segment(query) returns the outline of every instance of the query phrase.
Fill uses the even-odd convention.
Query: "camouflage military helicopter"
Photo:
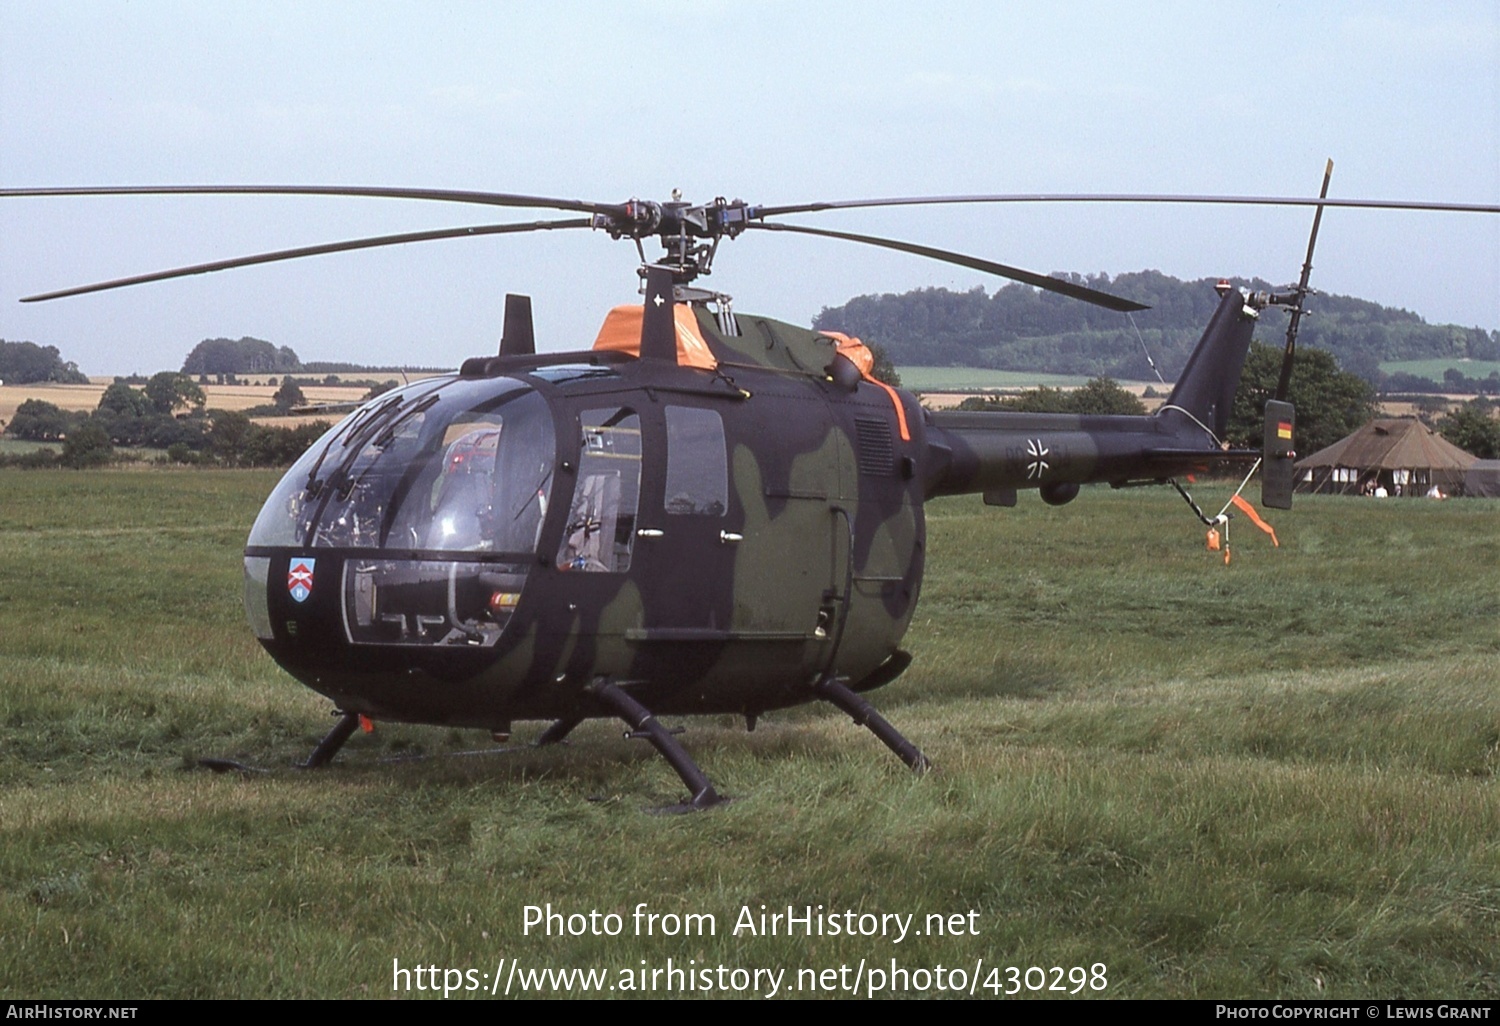
[[[768,229],[881,246],[972,268],[1123,312],[1145,307],[1072,282],[941,249],[774,220],[782,216],[845,207],[1086,199],[1355,205],[1441,206],[1330,200],[1317,200],[1189,197],[936,197],[757,207],[739,200],[599,203],[507,194],[362,187],[214,186],[0,190],[0,196],[237,193],[383,197],[569,211],[583,216],[376,237],[247,256],[27,297],[42,300],[264,262],[418,241],[567,229],[595,229],[637,243],[645,301],[610,311],[591,349],[537,353],[528,297],[508,296],[499,353],[467,360],[456,374],[418,381],[365,403],[311,447],[277,485],[251,529],[244,555],[247,618],[264,647],[290,675],[332,700],[340,720],[304,765],[325,765],[364,719],[486,729],[507,740],[515,720],[551,720],[536,743],[558,743],[586,717],[618,717],[668,759],[701,809],[722,799],[659,715],[739,714],[751,730],[762,713],[815,700],[829,701],[872,731],[915,771],[928,760],[861,696],[896,679],[912,660],[901,644],[919,598],[926,552],[923,503],[934,496],[980,493],[988,504],[1014,505],[1019,489],[1036,489],[1048,504],[1068,503],[1085,483],[1159,483],[1227,459],[1264,459],[1264,504],[1290,506],[1294,415],[1282,392],[1268,407],[1264,450],[1230,451],[1221,441],[1258,310],[1275,303],[1293,309],[1287,371],[1313,250],[1299,285],[1282,294],[1250,294],[1229,286],[1166,403],[1149,417],[930,412],[872,375],[870,351],[857,340],[734,312],[729,297],[698,287],[723,239]],[[648,262],[641,244],[655,236],[664,253]]]

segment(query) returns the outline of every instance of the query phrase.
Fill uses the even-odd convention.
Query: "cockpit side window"
[[[444,420],[423,431],[422,458],[408,461],[400,482],[392,487],[386,511],[385,545],[412,549],[508,552],[534,552],[547,506],[555,450],[551,424],[544,402],[531,393],[515,402],[450,412]]]
[[[535,555],[550,497],[556,446],[552,412],[543,398],[527,386],[505,379],[446,379],[434,384],[425,382],[374,402],[325,435],[281,481],[253,527],[248,545],[476,552]]]
[[[424,517],[427,536],[416,548],[478,550],[491,543],[495,530],[495,467],[502,426],[499,415],[460,418],[445,429],[442,460],[437,477],[429,487],[431,512]]]
[[[668,442],[665,493],[665,512],[678,515],[723,516],[728,506],[727,455],[722,419],[717,411],[690,407],[667,406],[665,410]]]
[[[603,572],[626,572],[630,566],[639,501],[641,458],[641,435],[639,415],[627,408],[584,411],[580,417],[581,439],[577,481],[556,563],[560,570]]]

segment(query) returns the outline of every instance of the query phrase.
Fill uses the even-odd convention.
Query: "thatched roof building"
[[[1462,493],[1467,468],[1478,458],[1458,448],[1421,422],[1407,419],[1379,419],[1370,422],[1343,439],[1297,462],[1297,491],[1358,494],[1379,485],[1390,495],[1426,495],[1434,484],[1446,494]]]

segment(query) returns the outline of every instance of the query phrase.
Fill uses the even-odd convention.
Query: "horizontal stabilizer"
[[[1147,461],[1167,463],[1190,462],[1215,462],[1219,461],[1248,462],[1261,457],[1260,450],[1233,449],[1229,450],[1213,450],[1186,448],[1153,448],[1143,450],[1142,457]]]

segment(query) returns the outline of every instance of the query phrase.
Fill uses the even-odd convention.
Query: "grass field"
[[[1444,380],[1444,371],[1450,368],[1457,369],[1467,377],[1479,379],[1487,377],[1494,372],[1500,371],[1500,361],[1443,359],[1397,361],[1385,361],[1380,364],[1381,370],[1388,374],[1405,373],[1427,378],[1440,383]]]
[[[1089,376],[983,369],[975,368],[902,366],[899,370],[904,388],[920,391],[973,391],[1034,388],[1040,386],[1073,388],[1081,386],[1089,380]],[[1146,383],[1122,382],[1127,388],[1138,384],[1143,389]]]
[[[25,455],[47,448],[57,451],[59,447],[59,443],[48,443],[27,441],[0,436],[0,455]]]
[[[254,642],[240,609],[240,547],[274,473],[168,471],[0,473],[0,995],[7,997],[391,997],[398,964],[472,971],[485,989],[496,970],[599,969],[617,986],[645,968],[781,970],[780,994],[811,996],[816,971],[905,967],[907,989],[937,993],[936,966],[961,969],[980,997],[1042,980],[1091,997],[1500,997],[1500,574],[1500,504],[1312,498],[1273,518],[1284,547],[1237,523],[1232,566],[1203,551],[1201,527],[1171,492],[1091,490],[1059,510],[1026,496],[1015,510],[985,509],[975,497],[931,506],[929,575],[908,643],[917,660],[902,680],[869,696],[938,766],[917,779],[863,730],[826,706],[767,716],[752,735],[728,719],[689,720],[685,743],[732,804],[705,814],[667,818],[642,811],[681,798],[681,784],[645,744],[622,740],[618,724],[586,724],[566,749],[385,764],[382,756],[483,749],[485,736],[381,724],[321,773],[290,771],[329,726],[327,703],[282,675]],[[732,932],[742,907],[867,913],[940,914],[957,935],[767,937]],[[620,936],[525,933],[524,908],[549,904],[555,912],[622,916]],[[714,915],[713,935],[638,937],[631,914],[643,902],[650,913]],[[201,755],[236,757],[276,771],[244,778],[190,769]],[[1228,496],[1203,483],[1196,496],[1207,506]],[[582,994],[577,979],[554,982],[555,993]]]
[[[63,444],[59,442],[35,442],[19,439],[13,439],[0,434],[0,456],[17,456],[30,454],[43,450],[51,450],[54,454],[60,451]],[[166,450],[143,447],[115,447],[113,456],[119,460],[146,461],[164,460]]]

